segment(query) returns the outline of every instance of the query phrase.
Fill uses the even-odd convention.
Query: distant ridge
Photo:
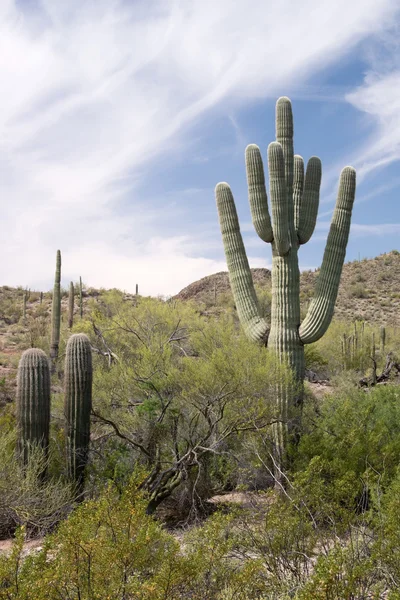
[[[400,326],[400,252],[396,250],[380,255],[376,258],[350,262],[344,265],[335,312],[335,318],[340,319],[353,320],[357,319],[369,322],[387,325]],[[215,295],[230,294],[229,276],[227,272],[220,272],[201,279],[192,283],[180,291],[174,298],[182,300],[194,300],[200,303],[204,302],[210,304]],[[305,271],[301,273],[301,299],[304,310],[313,295],[314,288],[319,269],[315,271]],[[253,279],[256,286],[271,288],[271,273],[268,269],[259,268],[252,269]]]

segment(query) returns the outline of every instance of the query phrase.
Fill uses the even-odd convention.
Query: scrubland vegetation
[[[272,426],[277,419],[276,391],[278,382],[292,380],[289,370],[270,352],[248,341],[241,330],[231,298],[222,294],[206,303],[129,296],[116,291],[86,294],[82,320],[76,303],[73,329],[68,328],[67,295],[63,298],[59,354],[52,380],[50,446],[47,458],[38,447],[24,466],[16,459],[15,378],[19,357],[25,349],[35,346],[50,354],[51,330],[51,294],[30,293],[23,316],[23,290],[2,289],[0,297],[1,330],[0,449],[0,536],[14,539],[11,550],[0,553],[0,599],[247,599],[324,599],[399,598],[400,578],[400,389],[399,382],[400,330],[387,324],[382,344],[381,323],[334,320],[324,337],[306,348],[306,368],[318,382],[306,383],[301,441],[292,451],[282,486],[274,477]],[[69,336],[79,332],[89,336],[93,354],[93,394],[90,448],[84,492],[67,477],[63,420],[64,355]],[[393,365],[385,384],[374,385],[374,372],[379,376],[390,354]],[[38,549],[27,552],[23,542],[33,537],[43,538]],[[261,299],[264,315],[269,315],[270,298],[267,291]]]

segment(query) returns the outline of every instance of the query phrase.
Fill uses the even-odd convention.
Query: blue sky
[[[0,170],[2,218],[0,285],[20,285],[47,290],[52,286],[56,249],[62,250],[64,286],[81,275],[87,285],[133,291],[137,282],[143,294],[169,295],[205,275],[226,269],[213,192],[218,181],[229,181],[235,197],[251,266],[270,266],[271,250],[253,233],[247,199],[244,152],[247,143],[258,143],[264,155],[274,136],[275,99],[285,94],[292,99],[295,123],[295,151],[307,160],[312,154],[322,158],[323,172],[319,219],[312,240],[300,250],[301,268],[317,267],[321,262],[341,168],[350,164],[357,169],[357,193],[346,260],[373,256],[400,247],[400,0],[275,1],[269,0],[95,0],[0,0]]]

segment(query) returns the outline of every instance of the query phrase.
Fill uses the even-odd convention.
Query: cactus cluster
[[[67,473],[70,480],[75,482],[79,491],[83,489],[85,467],[87,462],[90,433],[90,420],[92,389],[92,361],[90,340],[83,334],[76,334],[71,336],[67,344],[65,364],[65,399],[64,403]],[[17,378],[17,426],[18,432],[17,451],[22,463],[27,464],[31,450],[34,445],[41,445],[47,458],[49,443],[50,413],[50,375],[49,362],[45,353],[41,349],[32,348],[24,352],[19,363]]]
[[[304,321],[300,322],[300,301],[298,255],[298,248],[309,241],[315,228],[318,210],[321,175],[321,162],[316,156],[309,159],[305,173],[303,157],[293,154],[293,122],[291,101],[283,96],[276,103],[276,141],[271,143],[268,149],[268,160],[272,221],[269,212],[263,164],[259,148],[253,144],[246,147],[246,165],[249,201],[254,228],[261,239],[272,246],[272,298],[270,327],[261,314],[241,234],[235,205],[231,189],[227,183],[219,183],[216,187],[216,199],[223,242],[229,273],[230,283],[240,320],[248,337],[275,350],[281,359],[289,364],[298,383],[297,391],[281,389],[278,394],[280,421],[275,430],[275,449],[278,462],[282,465],[284,449],[287,444],[287,432],[298,429],[300,411],[294,409],[302,405],[302,385],[304,377],[304,345],[317,341],[326,331],[332,318],[349,234],[351,215],[355,195],[356,173],[352,167],[345,167],[341,174],[338,195],[315,294]]]
[[[377,352],[375,340],[375,332],[365,327],[365,323],[354,321],[354,331],[352,335],[343,334],[341,338],[341,347],[342,365],[343,369],[355,369],[362,372],[371,366],[371,358],[374,362],[377,358]],[[386,334],[386,330],[385,326],[380,326],[380,343],[378,356],[383,357],[385,350]]]

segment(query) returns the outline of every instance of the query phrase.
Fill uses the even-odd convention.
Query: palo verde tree
[[[314,230],[317,217],[321,176],[321,163],[318,157],[310,157],[305,174],[303,157],[293,154],[293,123],[291,102],[287,97],[278,98],[276,109],[276,141],[269,144],[268,159],[272,223],[269,213],[262,158],[259,148],[253,143],[246,148],[246,165],[249,201],[254,227],[260,238],[272,246],[272,299],[270,327],[261,314],[241,234],[235,205],[231,189],[227,183],[219,183],[216,187],[216,198],[225,253],[229,271],[230,282],[240,320],[249,339],[274,349],[282,360],[288,363],[294,372],[298,385],[295,392],[283,385],[278,394],[280,423],[274,428],[275,448],[278,464],[282,465],[284,449],[287,443],[287,432],[297,437],[303,395],[302,390],[304,375],[304,345],[317,341],[326,331],[332,319],[348,238],[356,184],[356,173],[352,167],[345,167],[341,174],[337,200],[315,293],[304,321],[300,323],[298,248],[308,242]]]

